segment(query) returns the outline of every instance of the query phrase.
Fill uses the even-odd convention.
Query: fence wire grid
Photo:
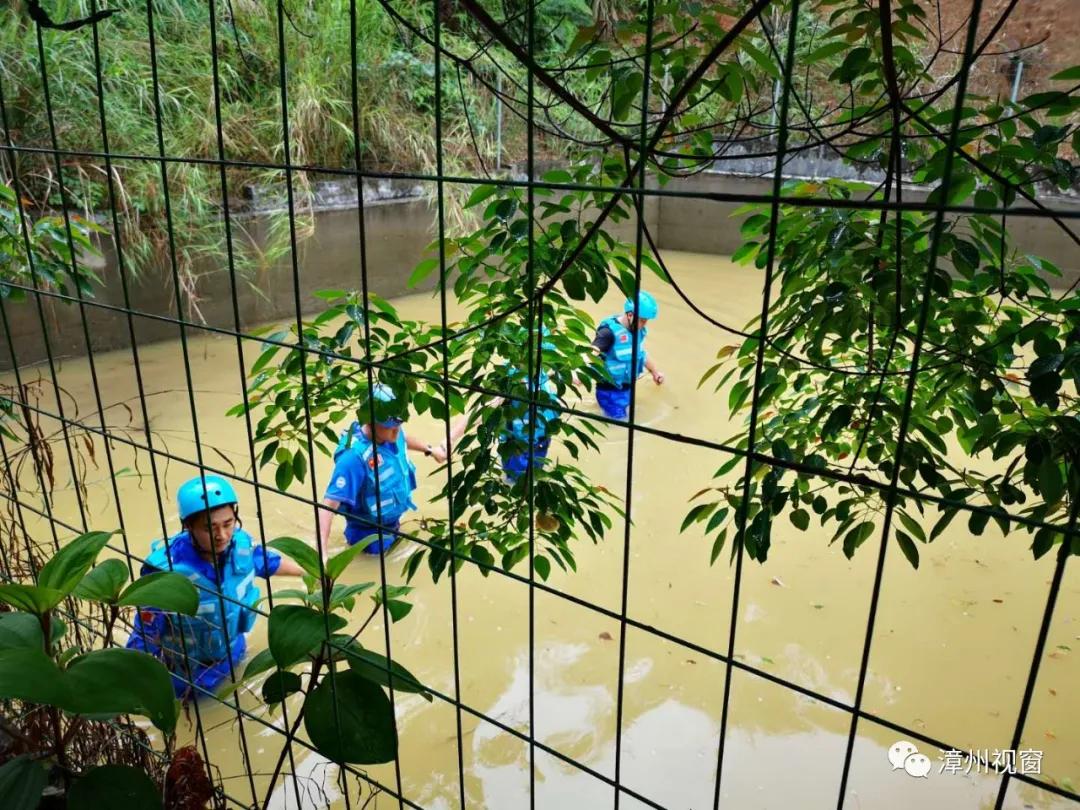
[[[363,180],[411,181],[433,185],[440,279],[445,282],[447,271],[447,186],[524,188],[529,214],[530,297],[494,317],[505,319],[524,314],[530,336],[534,331],[544,297],[559,277],[537,286],[533,277],[533,223],[536,191],[590,191],[607,197],[611,206],[628,199],[635,209],[634,297],[642,289],[643,255],[650,246],[660,256],[649,233],[643,207],[650,198],[679,197],[713,202],[764,203],[770,208],[748,442],[745,448],[635,423],[636,397],[632,392],[627,423],[562,405],[556,409],[575,419],[590,420],[610,431],[626,431],[625,511],[620,596],[617,611],[564,592],[538,579],[533,563],[535,521],[529,520],[529,569],[527,575],[484,565],[493,574],[528,587],[529,661],[528,731],[522,731],[461,700],[457,565],[449,566],[454,689],[449,693],[430,689],[436,699],[453,708],[456,724],[459,807],[479,805],[467,800],[463,718],[488,724],[529,747],[530,808],[536,805],[536,757],[541,752],[611,787],[615,810],[628,798],[643,806],[663,808],[663,805],[625,784],[623,745],[627,636],[633,629],[725,666],[712,808],[727,806],[722,796],[733,672],[738,671],[851,716],[836,805],[842,809],[847,793],[853,752],[861,720],[945,751],[955,746],[868,710],[863,703],[894,508],[899,496],[929,504],[954,506],[969,514],[996,514],[994,509],[907,488],[899,479],[900,464],[887,484],[779,457],[758,446],[759,396],[776,262],[777,229],[783,205],[893,212],[917,211],[935,215],[921,309],[898,437],[898,456],[907,439],[939,240],[948,214],[984,213],[1003,217],[1003,210],[978,205],[951,205],[943,194],[937,202],[887,198],[884,201],[789,197],[783,194],[784,165],[805,147],[792,142],[787,124],[793,104],[793,75],[799,66],[796,57],[800,0],[791,0],[791,22],[772,54],[781,70],[771,189],[767,195],[681,190],[650,185],[647,168],[677,108],[716,57],[732,47],[740,33],[764,22],[773,0],[743,2],[713,50],[670,97],[658,127],[650,116],[652,81],[643,82],[639,119],[633,138],[616,133],[631,157],[622,186],[589,186],[575,182],[546,182],[537,176],[539,130],[549,122],[548,110],[538,117],[537,82],[552,75],[541,71],[534,48],[544,34],[536,29],[539,4],[529,0],[500,23],[473,0],[461,0],[460,6],[476,18],[488,20],[491,48],[496,42],[521,58],[526,71],[523,103],[526,159],[524,178],[448,172],[444,159],[447,58],[460,81],[461,64],[444,48],[444,2],[433,0],[430,27],[413,32],[432,47],[434,97],[431,123],[436,146],[434,172],[363,169],[361,123],[364,101],[358,83],[358,0],[352,0],[348,19],[339,22],[350,30],[352,93],[350,99],[352,166],[323,166],[293,161],[288,40],[303,35],[283,1],[267,5],[277,22],[277,72],[280,87],[280,161],[230,158],[222,121],[221,40],[235,33],[231,4],[209,0],[209,27],[206,33],[213,74],[214,155],[169,154],[159,70],[160,18],[165,3],[131,2],[114,9],[119,15],[145,14],[156,151],[114,152],[110,148],[108,47],[111,17],[90,0],[89,17],[68,31],[56,31],[37,3],[32,2],[42,105],[48,120],[49,146],[21,143],[8,77],[0,70],[0,114],[4,128],[4,169],[15,191],[26,261],[31,266],[31,284],[5,283],[27,295],[45,339],[45,379],[39,383],[48,394],[37,401],[19,403],[24,413],[60,424],[64,453],[73,475],[77,467],[74,431],[99,439],[121,529],[118,541],[109,547],[123,556],[133,576],[145,559],[129,545],[118,480],[125,472],[117,467],[113,450],[123,446],[148,458],[162,538],[172,535],[162,482],[166,464],[193,464],[202,474],[219,474],[251,486],[256,522],[265,549],[264,497],[267,492],[311,508],[313,526],[318,524],[322,494],[313,468],[308,476],[310,494],[282,490],[260,479],[251,413],[246,414],[250,474],[239,474],[219,463],[212,449],[201,443],[191,338],[200,334],[213,334],[234,340],[244,402],[247,404],[245,345],[274,346],[306,354],[327,354],[321,349],[251,331],[240,309],[240,285],[244,283],[233,256],[237,237],[231,197],[236,197],[228,174],[235,169],[282,173],[287,209],[293,309],[297,331],[303,331],[303,296],[306,290],[301,269],[297,177],[343,178],[357,182],[357,236],[360,260],[356,278],[366,304],[370,288]],[[751,476],[758,464],[877,490],[886,500],[854,698],[850,703],[776,675],[735,655],[745,552],[740,544],[734,562],[732,615],[726,648],[711,649],[634,618],[629,612],[635,441],[642,435],[745,459],[741,484],[748,505]],[[611,774],[589,766],[536,738],[536,593],[562,600],[619,624],[614,762]],[[80,275],[68,206],[65,162],[74,158],[100,161],[107,189],[107,225],[115,244],[116,280],[120,283],[124,304],[115,305],[86,296],[78,284],[69,294],[40,281],[35,273],[19,157],[47,157],[58,188],[75,279]],[[184,314],[182,303],[188,294],[177,255],[184,249],[174,227],[170,186],[176,187],[175,172],[187,166],[216,174],[228,270],[232,326],[213,325]],[[124,253],[116,164],[143,163],[159,168],[175,316],[151,312],[135,306],[133,260]],[[288,701],[281,703],[282,725],[243,708],[237,692],[225,700],[203,690],[205,699],[191,703],[197,739],[206,763],[215,764],[203,715],[211,700],[224,703],[232,713],[246,773],[242,790],[230,784],[221,789],[225,802],[238,807],[267,806],[270,796],[259,795],[251,736],[269,731],[283,740],[291,791],[298,807],[312,803],[312,795],[302,795],[297,758],[315,750],[291,721]],[[151,427],[153,392],[146,391],[137,324],[144,321],[175,329],[183,357],[183,373],[195,444],[193,458],[167,449]],[[90,315],[96,310],[124,318],[138,391],[141,430],[117,430],[106,419],[106,403],[97,371]],[[58,548],[66,534],[90,531],[92,519],[79,486],[72,487],[78,518],[67,518],[56,510],[43,464],[33,463],[37,494],[22,486],[22,470],[13,461],[16,448],[0,433],[0,451],[8,480],[19,483],[7,494],[29,552],[32,533],[27,524],[42,519],[49,528],[52,547]],[[50,336],[56,337],[48,307],[55,301],[77,306],[96,409],[89,417],[70,413],[57,368],[56,354]],[[1031,706],[1072,543],[1080,540],[1075,503],[1064,525],[1013,515],[1008,518],[1017,525],[1048,527],[1062,533],[1011,742],[1018,749]],[[90,144],[61,144],[65,110],[54,108],[50,87],[58,81],[89,81],[96,96],[101,149]],[[420,372],[399,372],[441,385],[447,402],[452,392],[505,395],[451,375],[449,341],[469,331],[454,332],[448,324],[448,283],[439,283],[439,308],[443,334],[441,367]],[[991,37],[980,31],[982,2],[975,0],[964,30],[954,104],[962,108],[970,70]],[[55,37],[91,37],[94,75],[72,78],[49,56]],[[423,808],[403,787],[401,761],[394,757],[394,778],[389,784],[349,764],[340,768],[362,785],[400,807]],[[1079,804],[1080,794],[1026,773],[1014,773],[980,758],[978,764],[1001,777],[994,808],[1003,808],[1010,782],[1017,781]],[[34,382],[21,365],[9,318],[13,304],[0,295],[0,309],[11,372],[20,391]],[[333,355],[338,362],[354,365],[370,386],[390,358],[373,359],[369,319],[365,317],[364,358]],[[1053,219],[1079,244],[1067,221],[1080,218],[1080,211],[1043,205],[1008,210],[1008,217]],[[656,0],[645,0],[644,76],[652,76]],[[955,115],[945,136],[949,149],[942,184],[947,188],[956,162],[962,117]],[[385,598],[381,601],[385,650],[389,661],[395,659],[391,623]],[[599,225],[588,232],[561,267],[566,270],[594,237]],[[378,9],[402,27],[409,26],[391,1]],[[543,347],[530,347],[530,380],[542,363]],[[379,584],[386,595],[388,576],[385,555],[379,555]],[[515,42],[508,25],[524,20],[525,42]],[[347,789],[340,796],[346,807],[368,806]],[[306,417],[307,453],[316,458],[310,414]],[[475,562],[458,550],[451,521],[451,558]],[[268,604],[256,611],[266,618],[275,598],[268,587]],[[527,486],[530,515],[535,513],[531,474]],[[423,537],[400,534],[420,546],[433,548]],[[532,415],[542,406],[534,395],[527,400]],[[557,95],[565,89],[544,84],[543,91]],[[18,577],[3,559],[5,579]],[[450,414],[443,420],[448,445],[450,439]],[[453,457],[447,463],[446,476],[455,470]],[[96,626],[83,627],[88,633],[101,632]],[[307,389],[305,364],[299,368]]]

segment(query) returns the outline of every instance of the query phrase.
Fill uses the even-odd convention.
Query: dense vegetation
[[[51,149],[50,114],[62,155],[58,168],[51,155],[27,150],[18,154],[17,170],[23,195],[37,212],[65,204],[87,216],[107,217],[111,205],[118,212],[127,270],[136,275],[156,263],[168,268],[172,261],[170,239],[189,315],[199,316],[199,276],[226,264],[228,257],[221,208],[225,193],[233,210],[243,210],[253,190],[284,208],[285,188],[281,74],[278,67],[284,62],[288,97],[289,162],[293,165],[324,167],[329,173],[294,171],[298,238],[310,233],[310,192],[317,182],[340,179],[332,170],[359,165],[373,171],[434,174],[437,163],[433,50],[423,35],[410,32],[376,0],[356,2],[355,43],[350,39],[350,2],[284,3],[284,40],[279,39],[277,16],[263,4],[244,0],[216,5],[194,0],[172,0],[152,4],[153,48],[147,4],[133,0],[108,4],[117,12],[93,27],[41,32],[44,64],[38,46],[38,30],[18,1],[0,20],[0,86],[4,99],[5,138],[29,149]],[[495,69],[472,74],[451,64],[443,75],[442,156],[445,172],[473,173],[495,165],[496,131]],[[247,233],[249,219],[232,217],[234,264],[249,280],[271,267],[290,247],[289,220],[280,214],[272,219],[268,239],[258,241]],[[581,0],[560,0],[544,5],[545,47],[557,50],[590,15]],[[503,153],[521,156],[523,128],[511,105],[504,112]],[[391,7],[422,29],[431,28],[431,3]],[[83,17],[91,11],[90,0],[74,0],[57,9],[56,18]],[[225,192],[214,160],[220,159],[261,165],[228,167]],[[352,91],[355,77],[361,142],[353,144]],[[448,11],[447,40],[461,39],[462,22]],[[165,169],[157,162],[119,156],[171,156]],[[107,167],[101,157],[105,136],[114,158]],[[221,154],[214,99],[220,97]],[[351,43],[355,45],[356,73],[353,77]],[[210,9],[217,8],[212,40]],[[48,105],[42,75],[48,79]]]

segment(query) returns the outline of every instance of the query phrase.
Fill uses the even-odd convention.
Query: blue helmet
[[[654,297],[649,293],[641,290],[638,295],[637,303],[636,307],[633,300],[629,298],[625,301],[624,309],[625,314],[633,312],[637,318],[646,319],[655,319],[658,315],[658,305]]]
[[[401,415],[396,395],[391,387],[383,383],[376,383],[371,390],[370,396],[374,401],[375,409],[375,423],[382,427],[397,427],[403,423],[405,418]]]
[[[219,475],[206,475],[202,477],[197,477],[187,481],[180,486],[177,493],[177,500],[181,521],[195,514],[224,505],[235,505],[238,501],[236,493],[229,481]]]

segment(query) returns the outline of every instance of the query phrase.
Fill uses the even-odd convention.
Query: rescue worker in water
[[[362,425],[355,421],[342,436],[334,454],[335,464],[319,515],[319,547],[327,554],[329,533],[335,514],[340,511],[346,516],[345,537],[350,546],[365,540],[364,552],[375,554],[388,550],[396,540],[402,515],[417,508],[411,496],[417,486],[415,466],[408,457],[408,450],[420,451],[442,464],[450,452],[444,443],[434,446],[414,437],[407,437],[403,424],[407,415],[406,409],[389,386],[377,382],[368,400],[361,407],[360,414],[369,414],[374,399],[374,422]],[[451,444],[458,440],[464,432],[464,425],[451,430]]]
[[[498,397],[491,402],[490,408],[503,408],[506,428],[498,436],[498,449],[505,481],[513,485],[522,478],[530,467],[537,470],[543,468],[551,443],[548,427],[561,417],[561,413],[546,405],[561,404],[551,371],[542,367],[531,383],[525,370],[506,362],[503,367],[506,373],[502,384],[513,392],[511,397]],[[471,416],[467,414],[458,418],[451,426],[451,436],[459,438],[464,434]],[[546,327],[541,327],[541,346],[544,353],[555,354],[556,346],[548,340],[549,332]],[[534,397],[537,403],[535,427],[530,429],[530,401]],[[528,333],[522,328],[519,338],[520,345],[528,346]]]
[[[184,530],[166,540],[155,540],[140,572],[142,576],[170,570],[184,575],[194,583],[199,593],[198,615],[191,617],[151,608],[139,609],[127,647],[147,652],[160,658],[173,675],[174,691],[183,700],[214,692],[246,655],[245,634],[251,630],[258,615],[254,610],[261,596],[254,579],[278,575],[299,576],[304,572],[295,562],[263,547],[242,528],[238,508],[238,499],[232,485],[220,475],[206,475],[186,481],[178,490],[177,501]]]
[[[608,417],[616,419],[626,419],[630,400],[632,386],[645,370],[649,371],[656,385],[663,385],[665,376],[648,356],[644,344],[647,333],[646,323],[658,316],[658,304],[651,294],[640,291],[636,302],[632,299],[626,299],[623,315],[610,317],[602,321],[592,342],[593,349],[602,357],[608,379],[596,385],[597,402]],[[633,351],[636,343],[637,349],[635,359]],[[636,359],[636,367],[631,366]]]
[[[543,405],[560,404],[551,371],[542,367],[531,382],[526,370],[507,364],[506,368],[509,386],[517,391],[517,397],[526,398],[526,402],[500,398],[492,404],[505,410],[507,430],[499,436],[499,452],[506,481],[515,484],[530,468],[542,469],[551,444],[549,426],[561,417],[559,412]],[[542,352],[551,356],[557,351],[550,339],[547,327],[541,327],[540,336]],[[531,409],[528,399],[535,399],[537,404],[535,411],[536,421],[531,427],[530,413]],[[529,346],[528,334],[523,331],[521,338],[522,345]]]

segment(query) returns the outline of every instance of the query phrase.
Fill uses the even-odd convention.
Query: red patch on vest
[[[621,342],[628,342],[628,335],[624,334],[623,334],[619,336],[620,343]]]
[[[378,454],[373,454],[369,460],[368,463],[369,468],[373,470],[375,469],[379,458]]]
[[[141,621],[145,624],[149,624],[155,619],[155,612],[148,610],[143,610],[139,613]]]

